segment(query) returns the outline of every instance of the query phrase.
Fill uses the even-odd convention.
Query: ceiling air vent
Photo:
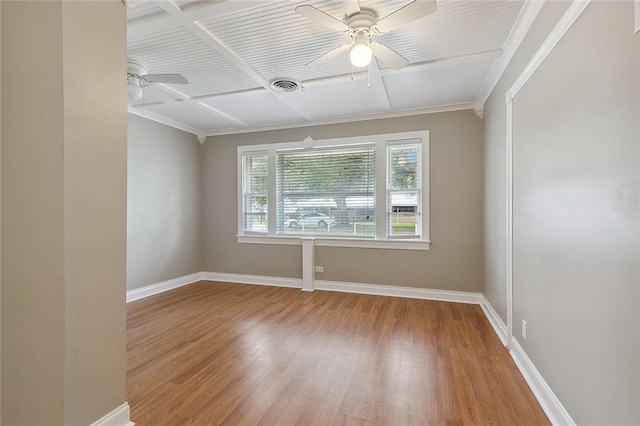
[[[271,81],[270,84],[271,89],[277,92],[285,93],[289,93],[297,91],[302,89],[302,84],[298,80],[286,78],[278,78]]]

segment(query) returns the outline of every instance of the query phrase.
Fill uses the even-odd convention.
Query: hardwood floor
[[[203,425],[216,424],[239,425],[446,425],[469,424],[520,425],[549,425],[547,419],[507,352],[495,335],[479,306],[409,299],[317,291],[309,294],[296,289],[202,282],[128,304],[128,369],[127,388],[132,420],[138,425]]]

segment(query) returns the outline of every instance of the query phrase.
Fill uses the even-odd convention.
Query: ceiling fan
[[[132,60],[128,60],[127,65],[127,96],[134,100],[140,100],[143,96],[143,89],[154,83],[188,84],[188,80],[183,76],[179,74],[149,74],[146,66],[139,62]]]
[[[379,20],[375,11],[370,9],[361,9],[358,0],[343,0],[346,13],[346,23],[331,16],[310,5],[301,5],[295,9],[297,13],[347,35],[351,38],[351,43],[341,45],[331,50],[310,62],[305,66],[313,66],[327,61],[349,49],[351,62],[354,67],[365,67],[371,62],[373,55],[382,60],[384,64],[395,69],[403,67],[410,62],[401,55],[383,44],[372,41],[373,37],[390,32],[415,20],[422,18],[435,12],[437,7],[435,0],[415,0]]]

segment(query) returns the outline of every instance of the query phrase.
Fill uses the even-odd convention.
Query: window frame
[[[292,245],[301,245],[303,239],[313,239],[316,246],[418,250],[430,250],[429,230],[430,218],[429,156],[429,130],[364,136],[315,140],[308,137],[303,141],[270,143],[254,145],[242,145],[237,148],[237,243]],[[376,206],[376,238],[364,238],[341,236],[309,235],[277,235],[276,206],[276,155],[277,151],[290,150],[341,147],[356,145],[373,145],[376,149],[376,188],[375,192]],[[399,238],[387,235],[388,151],[388,146],[408,143],[421,143],[421,199],[420,220],[421,236],[415,239]],[[267,233],[247,232],[243,231],[243,154],[268,154]]]

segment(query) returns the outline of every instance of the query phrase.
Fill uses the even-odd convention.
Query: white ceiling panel
[[[147,0],[127,0],[127,18],[129,23],[148,19],[165,15],[167,13],[154,2]]]
[[[366,79],[357,79],[352,81],[348,80],[339,83],[310,85],[303,91],[287,94],[290,99],[312,115],[315,120],[329,120],[344,116],[356,116],[368,114],[377,114],[386,112],[379,88],[373,85],[369,87]]]
[[[536,8],[522,0],[438,0],[436,12],[373,38],[409,59],[409,65],[399,70],[372,66],[369,88],[366,69],[351,67],[348,50],[322,64],[310,67],[304,65],[333,48],[351,41],[348,36],[295,12],[296,6],[309,5],[342,22],[347,20],[343,0],[128,0],[128,57],[147,65],[149,73],[179,73],[187,78],[191,84],[146,87],[144,100],[129,102],[138,113],[142,106],[171,125],[199,134],[217,134],[313,123],[317,121],[335,120],[346,121],[359,118],[388,116],[453,105],[463,109],[482,102],[479,92],[515,27],[524,16],[536,15],[522,12],[523,7]],[[409,4],[412,0],[359,0],[360,9],[374,13],[378,20]],[[267,87],[276,78],[297,79],[305,90],[288,93],[274,93]]]
[[[487,73],[493,64],[492,60],[450,66],[417,73],[406,73],[384,77],[385,84],[394,110],[401,110],[440,106],[474,101]]]
[[[505,2],[495,1],[439,1],[437,12],[425,18],[415,21],[407,26],[379,37],[378,40],[403,55],[412,63],[418,63],[431,60],[468,54],[475,52],[482,52],[502,48],[505,40],[512,28],[514,22],[522,7],[523,2],[514,0]]]
[[[214,17],[198,22],[229,48],[249,64],[267,81],[277,77],[286,77],[304,80],[331,75],[348,73],[350,69],[347,61],[334,61],[322,67],[313,69],[305,69],[304,65],[331,48],[349,41],[348,37],[317,24],[295,13],[295,7],[303,2],[275,1],[270,4],[252,9],[250,14],[233,14]],[[333,15],[344,14],[341,0],[322,1],[322,10]]]
[[[283,103],[279,102],[274,99],[274,94],[267,90],[262,90],[239,96],[220,97],[204,101],[202,102],[244,123],[249,126],[263,127],[278,123],[286,123],[303,121],[301,116]]]
[[[189,85],[171,85],[176,89],[191,97],[212,94],[232,92],[256,87],[256,82],[242,72],[218,52],[209,46],[186,28],[177,27],[167,29],[161,33],[154,33],[128,37],[128,58],[141,62],[147,66],[149,73],[178,73],[184,75],[189,81]]]
[[[304,66],[326,52],[342,44],[349,43],[350,39],[345,35],[317,23],[295,12],[296,6],[307,3],[340,20],[345,20],[345,10],[341,0],[316,0],[314,1],[277,1],[252,9],[250,13],[232,14],[199,21],[205,28],[248,63],[267,80],[279,77],[288,77],[304,81],[334,75],[350,74],[353,70],[348,58],[348,53],[343,53],[330,62],[322,65],[308,68]],[[361,8],[370,7],[385,15],[406,4],[406,0],[361,2]]]

